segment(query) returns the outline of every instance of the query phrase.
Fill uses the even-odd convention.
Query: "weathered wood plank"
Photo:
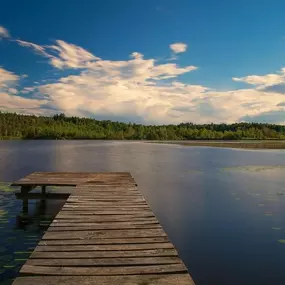
[[[91,197],[83,196],[76,196],[74,195],[78,193],[72,193],[72,195],[68,198],[67,202],[71,203],[71,202],[75,203],[76,202],[80,202],[91,201],[93,202],[98,200],[97,196],[95,195],[90,194],[89,196]],[[145,199],[144,198],[143,196],[142,199],[139,199],[146,203]],[[109,197],[107,198],[111,198],[113,197]]]
[[[110,198],[115,197],[127,197],[140,198],[144,198],[142,195],[138,194],[138,190],[136,190],[136,194],[134,190],[133,193],[127,192],[102,191],[100,193],[96,191],[97,192],[91,191],[80,191],[80,193],[77,191],[72,190],[72,191],[69,192],[73,195],[77,195],[82,197],[83,200],[85,196],[92,196],[94,200],[95,199],[99,197],[106,197]],[[70,199],[73,198],[71,195]]]
[[[114,276],[52,276],[30,277],[20,277],[16,279],[13,285],[54,285],[58,284],[63,285],[108,285],[112,284],[125,285],[195,285],[192,279],[187,272],[180,274],[167,274],[145,275]]]
[[[121,238],[113,239],[115,238],[107,239],[91,239],[85,240],[87,239],[75,240],[49,240],[41,241],[37,244],[39,245],[91,245],[110,244],[114,244],[112,245],[119,244],[137,244],[156,243],[160,243],[169,242],[168,237],[150,237],[146,238]]]
[[[146,274],[179,273],[187,273],[187,270],[184,264],[173,264],[161,265],[137,266],[129,266],[97,267],[59,267],[35,266],[26,264],[20,269],[20,274],[26,274],[49,275],[57,275],[61,276],[65,275],[86,276],[86,275],[90,276],[119,275]]]
[[[43,173],[37,172],[39,173],[33,173],[13,183],[15,185],[21,186],[22,185],[58,185],[75,186],[82,183],[87,183],[83,187],[91,185],[92,186],[102,186],[100,187],[109,186],[118,186],[122,187],[126,186],[131,187],[136,187],[136,184],[133,178],[127,173],[122,174],[100,173],[102,174],[94,173],[63,173],[41,172]]]
[[[54,226],[49,228],[48,232],[64,232],[71,231],[69,232],[76,231],[82,231],[101,230],[116,230],[119,228],[121,229],[119,230],[136,229],[162,229],[162,227],[158,224],[146,224],[142,225],[127,225],[119,227],[118,226],[100,225],[95,225],[83,226],[77,225],[79,226],[59,227],[54,227]]]
[[[104,186],[96,186],[92,185],[92,187],[80,187],[76,186],[74,190],[79,192],[81,191],[85,192],[100,193],[127,193],[136,194],[140,193],[137,187],[124,187],[108,186],[110,187]]]
[[[73,188],[73,191],[80,194],[81,192],[90,193],[94,193],[98,194],[111,193],[109,194],[116,193],[114,194],[118,193],[118,195],[123,194],[141,194],[138,190],[138,188],[131,188],[133,189],[127,188],[109,187],[105,186],[99,187],[94,187],[94,185],[91,189],[91,187],[87,188],[76,188],[78,187]]]
[[[62,246],[40,246],[40,245],[35,248],[35,251],[42,252],[60,252],[93,251],[117,251],[136,250],[157,249],[172,249],[174,248],[172,244],[169,242],[165,242],[167,243],[160,243],[134,244],[124,244],[116,245],[112,244],[104,245],[84,245]]]
[[[151,265],[174,264],[181,264],[182,262],[179,257],[140,257],[138,258],[107,258],[85,259],[31,259],[27,260],[26,264],[36,266],[53,266],[68,267],[81,266],[79,267],[86,266],[111,266],[134,265]]]
[[[82,227],[86,226],[85,227],[91,226],[89,227],[96,226],[103,226],[113,228],[123,228],[126,226],[134,226],[145,225],[149,225],[160,224],[154,218],[154,220],[148,221],[140,221],[120,222],[94,222],[85,222],[87,221],[80,222],[76,221],[76,223],[72,222],[67,222],[63,220],[53,220],[53,221],[50,226],[51,227],[78,227],[78,226]]]
[[[109,202],[109,203],[113,201],[114,202],[120,203],[123,202],[128,202],[128,203],[132,202],[141,203],[146,202],[144,198],[139,196],[135,197],[125,196],[116,195],[118,196],[110,195],[104,195],[99,196],[87,193],[82,193],[82,195],[78,196],[78,193],[74,193],[73,191],[71,198],[73,199],[74,198],[82,200],[80,201],[90,200],[93,202]]]
[[[86,197],[91,198],[93,197],[95,203],[97,202],[95,201],[102,202],[114,202],[118,203],[125,202],[135,202],[133,203],[140,202],[144,202],[146,201],[142,198],[131,199],[122,197],[115,198],[113,197],[99,197],[87,195],[86,196],[82,195],[81,197],[83,198]]]
[[[73,199],[73,196],[69,196],[72,198],[69,198],[66,202],[70,204],[85,203],[113,203],[113,201],[109,200],[102,202],[98,201],[98,199],[94,198],[97,196],[90,197],[92,198],[87,197],[83,197],[80,199]],[[130,204],[135,202],[133,201],[125,201],[119,200],[121,201],[117,201],[117,203],[121,203]],[[136,204],[142,204],[147,205],[146,201],[144,200],[142,201],[136,202]]]
[[[120,205],[128,207],[129,206],[148,206],[146,202],[145,201],[141,202],[122,201],[121,202],[107,201],[104,202],[95,200],[83,200],[83,199],[80,201],[68,201],[67,200],[66,205],[82,205],[86,204],[102,206],[109,205]]]
[[[115,206],[113,207],[108,207],[108,208],[101,206],[102,207],[97,207],[95,204],[92,208],[92,206],[86,207],[88,206],[64,206],[62,209],[62,211],[85,211],[102,212],[102,214],[113,214],[117,213],[118,214],[122,213],[125,214],[130,213],[130,214],[134,212],[141,213],[147,212],[148,213],[152,213],[152,211],[145,207],[144,208],[128,207],[126,208],[122,206],[122,207]]]
[[[92,191],[79,191],[74,189],[76,188],[73,188],[72,192],[71,190],[72,195],[73,196],[69,198],[73,198],[77,199],[82,197],[82,199],[84,199],[88,198],[88,196],[92,199],[96,199],[96,195],[95,194],[94,196]],[[119,194],[115,196],[120,196],[120,194]],[[107,194],[107,192],[103,192],[106,194]],[[110,196],[109,194],[110,198],[112,198],[111,195]],[[140,197],[143,199],[144,199],[144,197]]]
[[[145,203],[147,202],[133,203],[131,201],[127,201],[123,203],[115,202],[111,201],[105,202],[95,201],[97,200],[92,201],[84,200],[86,201],[74,202],[70,201],[66,201],[65,205],[63,206],[68,207],[76,207],[95,206],[112,206],[117,207],[121,206],[124,207],[128,207],[132,206],[138,208],[136,207],[147,208],[149,209],[149,206]]]
[[[125,215],[134,213],[139,214],[147,214],[151,215],[152,213],[152,211],[148,210],[120,210],[122,211],[116,210],[113,211],[109,210],[105,210],[107,211],[101,210],[93,210],[92,208],[78,209],[62,208],[61,213],[68,213],[79,214],[98,215]]]
[[[139,193],[132,194],[130,193],[113,193],[115,192],[109,193],[104,192],[98,193],[94,193],[91,191],[80,191],[80,196],[91,195],[94,197],[99,198],[108,198],[110,197],[115,199],[118,198],[130,199],[143,198],[143,196]],[[77,194],[76,192],[75,194]]]
[[[139,237],[157,237],[166,236],[165,232],[161,229],[140,229],[142,230],[136,229],[132,229],[128,230],[109,230],[87,231],[77,231],[68,232],[70,231],[64,232],[52,232],[48,231],[44,234],[43,239],[43,240],[48,239],[56,240],[57,239],[81,239],[104,238],[116,238]]]
[[[101,223],[108,223],[129,222],[155,222],[157,221],[155,217],[154,216],[146,217],[123,217],[122,215],[114,216],[111,217],[106,215],[102,216],[87,216],[81,215],[76,218],[76,219],[72,217],[74,216],[69,215],[71,216],[59,216],[56,218],[58,222],[59,221],[66,222],[71,223],[69,222],[78,223],[92,222]]]
[[[132,257],[145,257],[168,256],[178,256],[176,249],[154,249],[152,250],[140,250],[134,251],[136,250],[120,251],[101,251],[67,252],[43,252],[35,251],[31,254],[30,258],[41,259],[56,258],[54,259],[60,258],[58,259],[69,258],[109,258]]]
[[[57,215],[56,218],[57,220],[61,219],[66,220],[72,220],[77,223],[77,220],[82,220],[83,218],[86,222],[95,221],[101,221],[99,222],[106,221],[113,222],[118,221],[122,222],[127,221],[132,221],[151,220],[155,218],[156,217],[152,214],[142,215],[95,215],[88,213],[79,213],[77,212],[75,216],[75,214],[71,212],[72,213],[67,213],[63,214],[63,213]]]
[[[92,208],[102,210],[102,209],[106,209],[106,207],[117,210],[121,209],[134,210],[143,210],[148,209],[146,210],[150,211],[149,207],[146,205],[134,205],[128,204],[130,205],[125,205],[117,203],[101,205],[97,205],[95,201],[94,203],[91,204],[91,203],[73,204],[67,203],[62,207],[65,208],[69,208],[73,209],[78,208],[78,209],[85,208]]]
[[[69,202],[64,205],[64,207],[69,208],[91,207],[98,207],[96,208],[103,207],[111,207],[116,208],[120,207],[129,208],[142,208],[149,209],[148,205],[144,203],[137,204],[131,203],[118,203],[110,202],[112,203],[101,202],[97,202],[83,201],[85,202],[77,203],[71,203]]]
[[[103,187],[81,188],[83,189],[77,188],[78,187],[73,188],[73,191],[80,194],[81,192],[90,193],[94,193],[99,194],[108,193],[112,194],[113,193],[120,195],[121,194],[141,194],[138,190],[138,188],[134,188],[130,189],[126,188],[110,187],[104,186]]]
[[[122,197],[126,196],[134,198],[138,197],[140,198],[144,198],[138,190],[135,190],[131,192],[113,191],[105,191],[103,190],[99,192],[100,191],[78,190],[75,188],[73,188],[71,192],[74,196],[74,197],[78,196],[80,197],[84,196],[83,198],[86,196],[92,196],[90,197],[95,198],[98,196],[108,195],[110,197],[114,196],[114,197],[118,196],[122,196]],[[96,195],[93,194],[96,193]]]

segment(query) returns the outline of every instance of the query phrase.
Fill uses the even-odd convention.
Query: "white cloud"
[[[57,40],[54,45],[50,45],[48,46],[35,44],[31,42],[20,40],[14,40],[21,46],[30,48],[37,53],[49,58],[50,64],[56,68],[61,69],[69,68],[74,69],[83,68],[87,68],[95,61],[100,59],[99,57],[95,56],[89,52],[82,48],[73,44],[70,44],[61,40]]]
[[[105,115],[111,117],[114,115],[129,118],[143,118],[146,123],[178,123],[188,121],[192,121],[201,123],[216,122],[234,122],[238,121],[245,116],[254,116],[265,112],[282,109],[276,105],[283,100],[284,96],[280,94],[272,94],[252,89],[245,89],[234,91],[222,92],[218,92],[199,85],[192,85],[186,84],[176,81],[171,84],[163,85],[158,83],[152,84],[148,84],[147,80],[143,82],[138,82],[135,80],[126,80],[122,78],[115,80],[110,77],[87,71],[75,76],[70,76],[62,78],[56,83],[43,85],[38,88],[39,92],[46,95],[49,99],[50,106],[71,115],[87,116],[91,114],[97,116]]]
[[[52,115],[52,110],[47,109],[44,107],[47,102],[48,101],[34,98],[26,98],[16,95],[12,95],[4,92],[0,92],[0,109],[3,111],[11,112],[15,112],[23,114],[45,115]]]
[[[139,59],[143,58],[143,54],[137,52],[133,52],[131,55],[131,58],[138,59]]]
[[[16,84],[19,79],[19,76],[18,76],[12,72],[11,72],[0,67],[0,91],[7,88],[12,85]]]
[[[36,52],[45,56],[50,57],[50,56],[45,50],[45,48],[39,45],[29,42],[21,40],[16,40],[16,41],[19,45],[24,47],[28,47],[32,49]]]
[[[131,115],[132,116],[142,117],[147,121],[156,121],[172,107],[173,103],[164,99],[162,94],[166,88],[175,89],[180,88],[177,86],[160,86],[160,81],[166,79],[175,78],[180,75],[190,72],[198,67],[192,66],[181,67],[174,63],[158,64],[155,59],[144,59],[142,54],[137,52],[131,53],[131,60],[119,61],[113,61],[100,59],[80,48],[61,42],[60,45],[65,47],[68,53],[60,53],[57,59],[60,65],[58,66],[51,62],[52,65],[62,68],[74,67],[81,68],[85,67],[83,71],[78,75],[73,75],[61,78],[58,82],[47,84],[43,84],[35,88],[39,93],[49,98],[49,107],[57,109],[68,114],[75,114],[79,115],[90,114],[125,116]],[[193,92],[203,91],[205,88],[197,86],[193,86]],[[190,91],[191,86],[187,85],[184,89]],[[78,53],[74,51],[78,51],[83,56],[78,57]],[[28,92],[27,87],[24,92]]]
[[[9,88],[8,91],[8,93],[13,94],[14,94],[14,95],[18,93],[18,90],[14,88]]]
[[[39,114],[44,111],[40,107],[48,102],[45,100],[38,100],[34,98],[26,98],[16,95],[20,92],[13,86],[17,85],[18,81],[20,78],[19,76],[13,73],[2,68],[0,68],[0,106],[1,110],[14,111],[25,113],[30,113]]]
[[[70,44],[61,40],[57,40],[55,45],[49,46],[46,47],[46,49],[53,51],[57,53],[57,56],[49,56],[51,57],[51,61],[50,62],[53,66],[60,69],[67,68],[88,68],[91,64],[97,60],[100,60],[100,58],[94,55],[82,48],[73,44]]]
[[[232,79],[235,81],[247,83],[253,85],[264,87],[278,84],[283,83],[285,82],[285,68],[282,68],[280,72],[273,74],[269,74],[258,76],[260,75],[252,75],[244,77],[239,78],[233,77]]]
[[[2,26],[0,26],[0,39],[1,37],[5,38],[9,38],[10,36],[10,35],[7,29]]]
[[[34,99],[35,98],[26,98],[14,95],[10,95],[6,93],[0,93],[1,101],[0,105],[1,109],[4,109],[16,111],[23,111],[25,112],[29,110],[33,110],[32,113],[42,113],[41,106],[46,103],[46,101]]]
[[[43,82],[35,86],[27,87],[20,91],[20,94],[27,94],[33,98],[26,98],[15,95],[17,90],[13,87],[20,77],[10,72],[0,68],[0,86],[1,98],[5,98],[2,104],[9,108],[37,113],[64,112],[68,115],[88,116],[92,115],[98,118],[126,118],[126,120],[163,124],[170,123],[177,123],[190,121],[198,123],[221,122],[236,122],[246,117],[253,118],[265,114],[268,118],[272,112],[281,118],[281,113],[285,110],[283,88],[273,88],[284,83],[285,67],[275,74],[259,75],[251,75],[239,78],[234,77],[233,80],[251,84],[253,88],[232,90],[222,92],[200,85],[187,84],[179,81],[179,76],[195,70],[197,67],[191,65],[185,66],[179,66],[175,63],[166,63],[162,64],[153,58],[145,58],[140,52],[133,52],[128,60],[113,60],[101,59],[81,47],[58,40],[54,45],[42,46],[27,42],[18,40],[17,43],[23,46],[28,47],[49,59],[49,64],[58,69],[73,69],[81,71],[76,75],[62,77],[48,84]],[[186,51],[187,45],[181,43],[177,43],[170,46],[174,54]]]
[[[179,42],[180,43],[174,43],[169,46],[172,51],[177,54],[178,53],[182,53],[186,51],[187,49],[187,44]]]

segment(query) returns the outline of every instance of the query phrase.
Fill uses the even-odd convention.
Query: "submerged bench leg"
[[[28,199],[23,199],[22,204],[22,211],[23,217],[27,217],[28,215]]]
[[[41,215],[44,215],[46,210],[46,186],[42,186],[42,198],[40,202],[40,211]]]
[[[21,194],[23,198],[22,205],[22,212],[23,218],[29,217],[28,216],[28,199],[26,198],[25,197],[32,188],[31,186],[22,186],[21,189]]]
[[[46,186],[42,186],[42,195],[45,196],[46,194]]]

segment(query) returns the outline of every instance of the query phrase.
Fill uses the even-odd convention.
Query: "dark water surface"
[[[258,150],[252,151],[199,147],[189,147],[131,142],[54,141],[0,141],[0,181],[5,182],[16,180],[34,171],[130,171],[138,183],[141,191],[177,249],[197,285],[270,285],[285,285],[285,151]],[[10,189],[2,183],[0,193],[0,284],[10,284],[20,267],[24,263],[42,235],[48,223],[59,210],[64,202],[59,200],[49,200],[46,206],[46,211],[42,212],[40,201],[30,201],[29,222],[24,224],[21,218],[21,202],[16,200]]]

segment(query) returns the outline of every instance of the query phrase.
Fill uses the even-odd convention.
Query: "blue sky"
[[[149,123],[175,123],[190,121],[199,123],[219,122],[258,121],[262,122],[285,123],[285,48],[285,2],[281,0],[243,0],[235,2],[230,1],[148,0],[63,1],[24,1],[2,0],[0,6],[0,83],[1,109],[27,113],[50,115],[61,112],[71,115],[86,116]]]

